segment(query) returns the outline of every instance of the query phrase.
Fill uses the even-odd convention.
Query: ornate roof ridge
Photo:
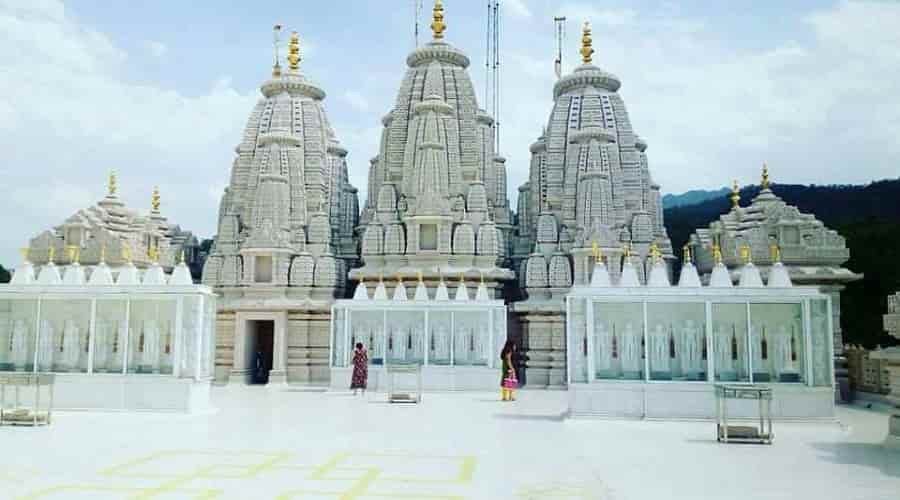
[[[463,52],[447,43],[439,41],[433,41],[425,45],[416,49],[407,56],[407,65],[411,68],[417,67],[430,62],[435,61],[441,62],[458,66],[464,69],[470,65],[470,60]]]
[[[260,89],[262,93],[266,98],[270,98],[281,92],[287,92],[292,95],[297,95],[309,97],[316,100],[324,100],[326,94],[323,89],[307,80],[302,74],[286,74],[279,77],[270,79],[263,83]]]
[[[577,88],[588,86],[593,86],[602,88],[611,92],[615,92],[621,87],[621,82],[618,77],[595,66],[590,64],[585,64],[577,68],[574,72],[561,78],[554,86],[554,100],[564,93]]]

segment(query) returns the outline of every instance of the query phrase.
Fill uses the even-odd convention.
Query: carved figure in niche
[[[661,323],[657,323],[651,338],[651,363],[652,371],[663,372],[668,372],[670,369],[670,345],[668,333]]]
[[[694,321],[690,319],[686,321],[682,337],[681,348],[678,354],[682,364],[683,370],[688,373],[698,373],[702,371],[702,351],[700,343],[701,342],[699,329],[695,325]]]
[[[752,358],[752,365],[754,373],[768,373],[770,369],[770,364],[767,360],[763,358],[763,339],[765,335],[766,326],[756,325],[752,325],[751,330]]]
[[[640,341],[638,335],[634,330],[633,323],[626,323],[625,331],[623,335],[622,360],[622,367],[623,371],[634,372],[640,371],[639,365],[641,356]]]
[[[606,323],[600,322],[595,330],[594,339],[595,352],[594,353],[596,368],[599,371],[612,369],[613,349],[613,342],[611,333],[607,328]]]
[[[432,342],[433,346],[432,350],[434,358],[440,360],[449,360],[449,338],[448,331],[443,324],[439,324],[432,332]]]
[[[732,345],[733,335],[728,332],[724,329],[720,327],[715,331],[714,336],[715,341],[714,346],[716,367],[719,373],[733,373],[735,369],[734,361],[732,353],[733,346]]]
[[[784,325],[779,325],[775,338],[777,343],[776,356],[776,363],[779,373],[797,373],[796,356],[795,344],[792,332],[790,334]]]
[[[28,350],[28,328],[23,319],[18,319],[14,321],[11,342],[12,362],[17,372],[24,370],[29,361]]]
[[[38,346],[38,363],[40,369],[46,371],[51,370],[54,356],[53,339],[55,336],[55,329],[50,321],[45,319],[41,321],[40,332]]]
[[[145,320],[143,324],[140,349],[141,349],[141,365],[148,367],[154,372],[158,372],[160,357],[160,332],[158,324],[155,320]]]
[[[93,366],[95,371],[106,371],[109,360],[109,333],[112,328],[110,321],[101,320],[97,322],[95,329],[95,335],[93,361]]]

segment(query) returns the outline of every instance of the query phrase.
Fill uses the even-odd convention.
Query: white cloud
[[[529,18],[534,16],[524,0],[505,0],[499,5],[512,15],[516,16]]]
[[[146,41],[144,45],[148,52],[153,56],[159,59],[163,58],[166,55],[168,48],[164,43],[156,41]]]
[[[118,168],[122,195],[131,208],[148,208],[151,186],[161,186],[164,212],[184,227],[208,236],[215,231],[217,200],[198,194],[196,187],[206,179],[227,179],[233,156],[233,148],[256,97],[237,93],[226,78],[211,84],[208,92],[189,97],[176,91],[129,83],[120,77],[124,60],[151,56],[126,54],[104,35],[79,25],[66,15],[61,1],[44,0],[23,4],[0,1],[0,97],[0,148],[7,152],[0,170],[9,194],[0,198],[0,213],[24,215],[5,219],[0,238],[0,264],[16,263],[15,249],[24,245],[31,236],[60,223],[73,212],[103,198],[107,170]]]

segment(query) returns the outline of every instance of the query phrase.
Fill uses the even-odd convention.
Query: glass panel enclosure
[[[751,326],[752,380],[757,383],[773,382],[792,383],[800,383],[805,381],[804,333],[802,327],[802,307],[800,303],[790,304],[750,304]]]
[[[597,379],[617,379],[638,380],[644,378],[644,365],[643,305],[639,303],[594,303],[593,320],[593,354],[595,375]]]
[[[747,303],[725,304],[713,304],[712,306],[712,325],[715,377],[715,381],[731,382],[735,381],[750,382],[747,354]]]
[[[424,311],[398,311],[389,313],[387,326],[388,332],[387,362],[393,364],[416,363],[424,363],[425,333],[425,322]]]
[[[429,364],[434,365],[451,365],[451,313],[447,311],[441,311],[433,310],[429,312]]]
[[[832,386],[831,370],[833,366],[831,352],[832,337],[829,328],[828,300],[810,300],[810,307],[811,348],[812,352],[813,373],[812,384],[816,386]]]
[[[35,324],[37,312],[37,300],[17,299],[0,299],[0,371],[33,371],[34,367],[35,339]]]
[[[705,303],[648,303],[648,351],[651,380],[673,380],[706,381],[707,356],[705,328]]]
[[[173,374],[173,358],[174,326],[176,303],[175,299],[162,298],[133,300],[130,307],[128,373],[151,374]]]
[[[182,298],[181,328],[180,341],[178,346],[180,361],[179,378],[195,378],[199,360],[198,341],[202,342],[202,329],[203,323],[201,298],[196,296]],[[173,339],[176,333],[173,329]]]
[[[91,300],[84,300],[47,299],[42,301],[38,346],[38,371],[71,372],[87,372],[91,310]]]
[[[200,373],[200,378],[208,378],[214,376],[215,364],[216,337],[215,333],[216,319],[216,301],[215,296],[204,296],[203,301],[205,309],[203,319],[203,335],[201,344]]]
[[[489,348],[489,336],[490,330],[489,313],[486,309],[476,311],[454,311],[454,365],[461,366],[486,366],[488,362]]]
[[[569,333],[573,336],[573,340],[569,346],[569,359],[571,363],[571,381],[577,383],[583,383],[588,381],[588,350],[586,307],[586,299],[570,299],[570,312],[572,320],[569,326],[572,330]]]
[[[344,362],[343,366],[349,366],[350,356],[352,352],[352,348],[357,342],[361,342],[367,348],[370,362],[374,365],[384,364],[385,360],[386,339],[384,329],[384,313],[378,309],[371,311],[347,311],[349,318],[349,344],[343,349]],[[341,338],[340,343],[347,342]]]
[[[344,351],[345,345],[345,318],[350,312],[340,308],[333,309],[332,328],[331,351],[331,364],[335,367],[346,367],[348,362],[347,358]],[[372,358],[371,345],[368,346],[370,358]]]
[[[93,373],[121,373],[124,367],[126,338],[128,330],[126,322],[126,314],[127,300],[120,300],[101,299],[97,301],[95,334],[93,342]]]

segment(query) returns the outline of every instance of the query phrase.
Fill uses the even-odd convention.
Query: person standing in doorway
[[[501,352],[501,401],[515,401],[515,390],[518,386],[518,382],[516,374],[516,366],[514,361],[517,349],[515,342],[511,340],[507,340]]]
[[[368,357],[367,352],[362,343],[357,342],[355,346],[352,359],[353,369],[351,383],[351,388],[355,396],[360,389],[364,395],[367,386],[368,364]]]

